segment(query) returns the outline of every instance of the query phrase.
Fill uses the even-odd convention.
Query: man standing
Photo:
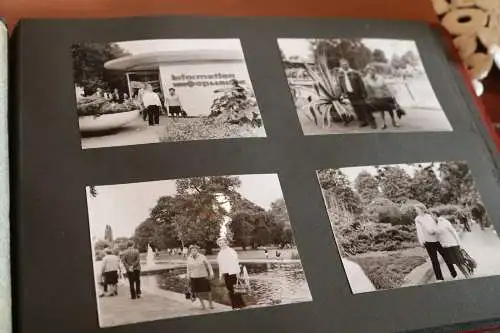
[[[140,278],[141,269],[140,262],[140,255],[138,250],[134,246],[134,242],[129,240],[128,244],[128,248],[123,252],[122,257],[123,264],[127,272],[127,276],[129,281],[131,298],[134,299],[141,297]]]
[[[160,98],[157,93],[154,92],[152,86],[148,83],[142,97],[142,102],[144,106],[146,113],[148,117],[149,126],[159,125],[159,118],[162,104]]]
[[[238,280],[238,276],[241,271],[238,258],[236,251],[228,246],[227,238],[218,238],[217,243],[220,249],[217,259],[218,264],[219,268],[219,279],[222,281],[223,278],[227,291],[228,290],[230,301],[233,309],[240,309],[245,307],[245,304],[240,294],[234,292],[234,287]]]
[[[167,110],[167,114],[169,114],[173,117],[174,115],[181,116],[182,114],[182,105],[179,97],[174,88],[170,88],[169,90],[169,94],[165,97],[165,106]]]
[[[342,92],[347,96],[353,107],[361,127],[366,127],[369,123],[372,128],[377,128],[376,123],[372,113],[368,107],[367,102],[366,104],[367,92],[362,77],[358,72],[350,68],[349,62],[343,58],[339,62],[340,66],[339,75],[339,80]]]

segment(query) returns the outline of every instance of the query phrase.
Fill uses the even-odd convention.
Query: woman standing
[[[457,266],[458,268],[466,278],[470,278],[470,274],[465,267],[465,261],[461,253],[460,248],[460,240],[456,231],[450,221],[445,218],[438,213],[435,214],[438,216],[437,221],[437,229],[438,239],[445,251],[445,255],[450,263]]]
[[[395,110],[399,118],[406,113],[401,109],[400,109],[394,97],[382,75],[378,74],[373,66],[368,66],[366,70],[368,74],[365,79],[365,85],[367,89],[368,97],[367,103],[372,107],[373,111],[380,111],[383,122],[383,129],[387,128],[385,117],[385,110],[389,113],[393,127],[399,127],[394,114]]]
[[[212,300],[212,296],[210,282],[214,275],[212,267],[205,256],[199,252],[199,247],[196,245],[190,245],[187,260],[187,277],[190,283],[192,292],[199,298],[202,308],[202,309],[206,309],[204,299],[208,298],[210,310],[214,308]]]

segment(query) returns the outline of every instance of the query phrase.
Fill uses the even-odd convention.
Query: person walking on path
[[[417,237],[420,244],[425,247],[431,261],[436,280],[442,281],[444,280],[437,254],[439,253],[443,258],[453,278],[457,277],[457,273],[453,265],[449,260],[446,252],[439,241],[437,224],[433,217],[427,213],[427,208],[422,204],[414,206],[417,214],[415,221]]]
[[[104,296],[113,296],[118,295],[118,291],[117,287],[120,270],[120,261],[118,257],[114,255],[112,249],[106,247],[105,252],[105,256],[102,260],[102,264],[101,269],[102,275],[104,278],[104,284],[106,285],[107,293],[104,294]]]
[[[437,213],[437,229],[438,239],[440,243],[444,249],[448,260],[452,265],[456,265],[458,268],[466,278],[470,278],[470,274],[465,266],[465,260],[460,250],[461,248],[461,244],[460,239],[455,229],[449,220]]]
[[[191,291],[197,296],[200,301],[201,306],[204,311],[206,309],[204,299],[208,299],[210,309],[214,309],[211,290],[210,281],[213,277],[214,273],[211,265],[205,256],[199,252],[199,248],[196,244],[189,247],[189,254],[187,258],[187,278],[189,281],[191,287]]]
[[[154,92],[152,86],[148,84],[142,96],[142,102],[144,106],[148,119],[149,126],[159,125],[159,119],[162,106],[161,100],[157,93]]]
[[[220,248],[217,258],[217,262],[219,267],[219,279],[221,282],[223,278],[227,290],[228,290],[230,301],[233,309],[240,309],[245,307],[245,304],[241,295],[241,294],[235,292],[234,288],[238,281],[238,276],[240,273],[240,267],[239,263],[238,256],[235,250],[228,246],[228,242],[226,238],[218,238],[217,243]]]
[[[127,272],[127,276],[129,281],[130,293],[132,299],[141,298],[140,275],[141,271],[140,260],[140,254],[138,250],[134,246],[134,242],[129,240],[128,244],[128,248],[123,252],[123,256],[122,260],[124,265]]]

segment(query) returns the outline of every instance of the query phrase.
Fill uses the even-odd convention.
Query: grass
[[[347,258],[357,263],[361,266],[365,273],[372,282],[376,289],[391,289],[400,287],[404,281],[404,279],[412,270],[426,262],[425,250],[418,248],[405,250],[380,252],[376,253],[368,253]]]

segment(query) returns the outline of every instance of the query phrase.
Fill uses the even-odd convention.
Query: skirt
[[[118,283],[118,273],[119,272],[115,271],[104,272],[104,283],[107,285],[113,285]]]
[[[459,246],[451,246],[453,247],[448,247],[444,248],[445,251],[447,256],[450,261],[450,263],[458,265],[464,265],[465,261]]]
[[[199,278],[191,278],[191,284],[192,292],[196,293],[205,292],[210,292],[211,290],[210,282],[207,278],[203,277]]]

